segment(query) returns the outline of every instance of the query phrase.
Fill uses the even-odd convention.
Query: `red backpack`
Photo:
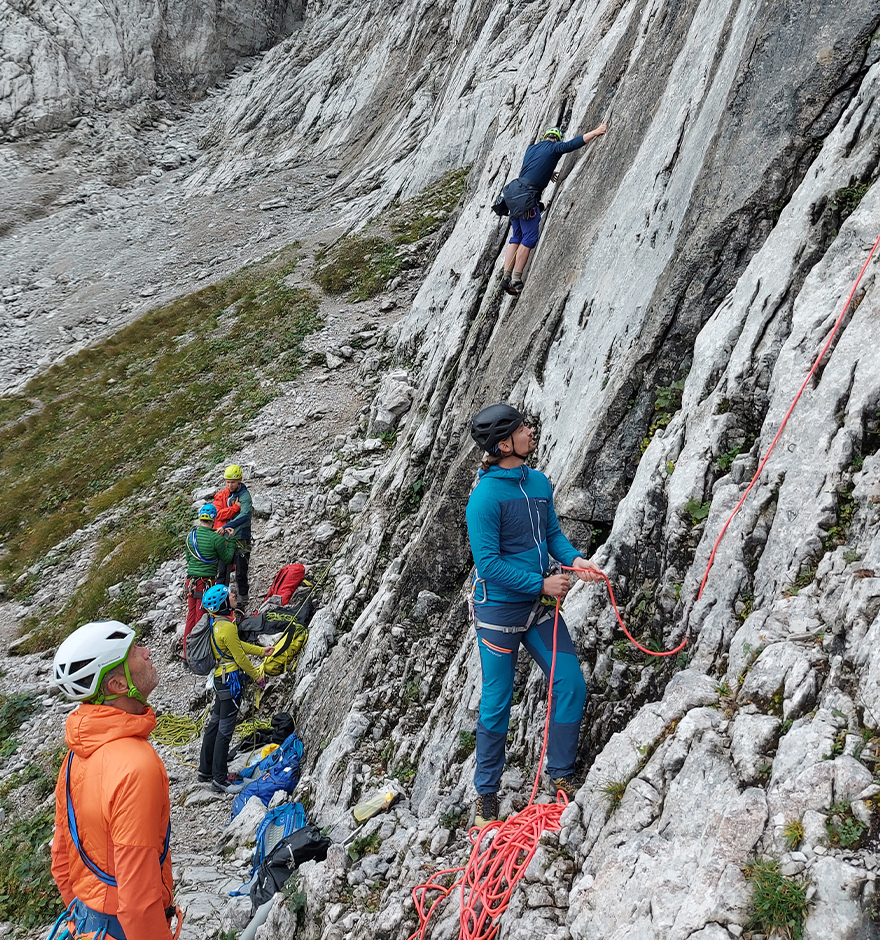
[[[294,563],[282,567],[277,573],[263,601],[276,594],[281,597],[281,606],[287,605],[292,595],[305,578],[305,567],[300,563]]]

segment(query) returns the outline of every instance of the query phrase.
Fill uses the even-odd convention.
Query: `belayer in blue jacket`
[[[530,253],[537,243],[541,216],[539,201],[542,192],[549,182],[557,180],[556,165],[563,155],[581,148],[595,138],[606,133],[606,124],[602,123],[586,134],[578,136],[568,141],[562,141],[562,131],[555,127],[545,130],[541,140],[527,148],[519,176],[504,188],[504,197],[510,210],[511,222],[511,237],[505,253],[502,286],[511,295],[518,296],[523,288],[523,272]]]
[[[584,569],[577,574],[584,581],[600,580],[599,567],[583,558],[562,533],[554,509],[551,482],[541,473],[526,466],[526,460],[536,447],[533,430],[525,425],[522,414],[504,403],[484,408],[471,420],[471,436],[486,453],[477,484],[469,499],[466,513],[469,538],[476,568],[473,590],[475,621],[483,680],[476,739],[476,826],[498,819],[498,793],[503,767],[519,644],[523,644],[549,680],[553,648],[554,608],[541,602],[542,596],[563,598],[569,587],[569,574],[551,572],[551,558],[566,566]],[[558,618],[557,652],[552,695],[546,769],[554,792],[561,790],[573,797],[575,761],[586,690],[577,655],[563,617]]]

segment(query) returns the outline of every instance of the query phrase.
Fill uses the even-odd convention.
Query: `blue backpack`
[[[306,811],[300,803],[285,803],[268,812],[260,824],[255,837],[256,845],[249,880],[237,890],[230,892],[231,897],[248,894],[256,871],[263,862],[282,841],[294,832],[305,827],[307,823]]]
[[[267,806],[276,792],[281,791],[292,793],[299,781],[300,773],[300,762],[303,752],[303,743],[294,732],[286,738],[282,745],[262,760],[241,772],[243,777],[250,780],[235,798],[232,808],[232,819],[239,814],[251,797],[256,796]]]

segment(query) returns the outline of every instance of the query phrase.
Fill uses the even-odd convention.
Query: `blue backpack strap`
[[[193,528],[187,538],[187,546],[192,554],[202,563],[209,564],[217,559],[211,558],[207,558],[199,551],[197,535],[197,529]]]
[[[70,789],[70,776],[73,754],[72,749],[68,756],[65,779],[68,825],[73,843],[86,867],[103,883],[112,887],[117,887],[117,882],[115,878],[102,870],[88,857],[84,850],[79,836]],[[161,866],[167,857],[169,851],[171,830],[170,817],[164,841],[163,849],[159,861]]]
[[[65,781],[68,823],[69,829],[73,843],[86,867],[104,884],[113,887],[118,887],[115,878],[105,872],[92,862],[83,849],[79,836],[70,789],[70,774],[73,756],[72,749],[68,756]]]

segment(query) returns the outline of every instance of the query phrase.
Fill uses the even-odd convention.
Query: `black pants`
[[[212,712],[204,731],[199,764],[199,775],[211,775],[214,781],[226,785],[228,770],[228,758],[231,740],[236,727],[241,697],[233,698],[228,685],[220,677],[214,677],[215,699]]]
[[[218,562],[218,582],[228,586],[229,584],[232,566],[235,565],[236,580],[239,596],[247,597],[249,593],[249,569],[250,549],[248,544],[247,550],[236,548],[232,561],[228,563]]]

